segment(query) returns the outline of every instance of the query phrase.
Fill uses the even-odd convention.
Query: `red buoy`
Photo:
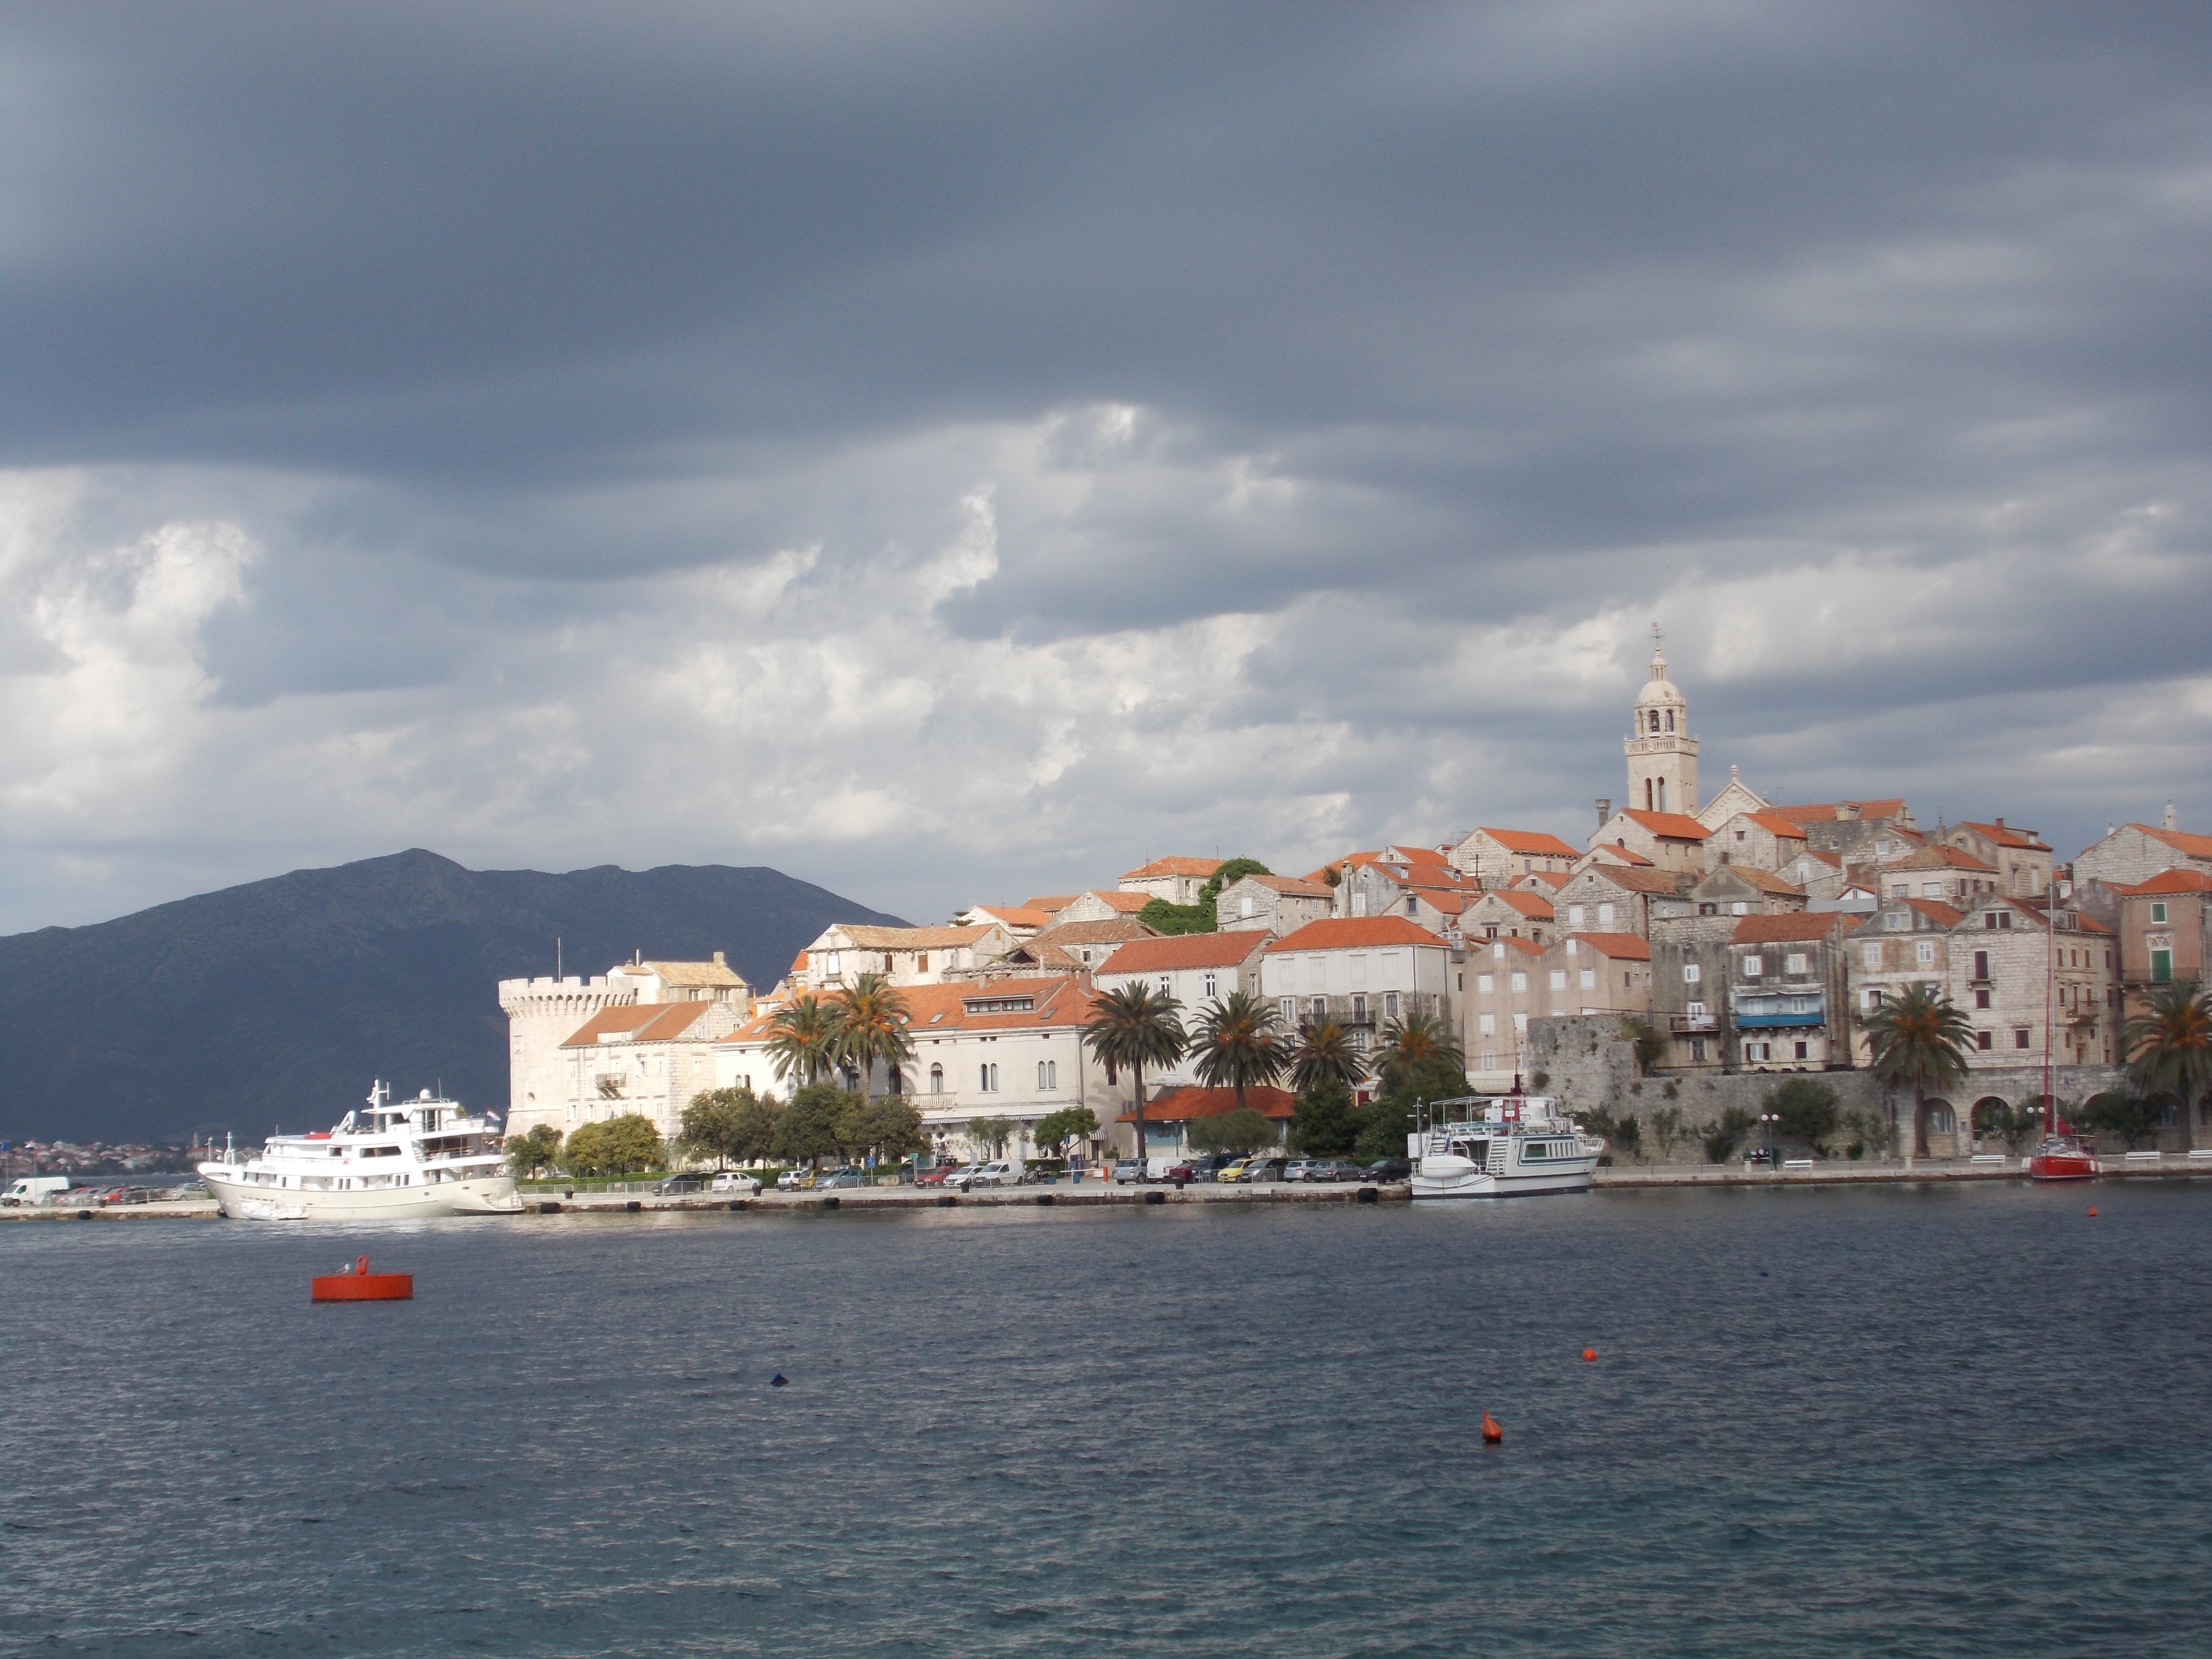
[[[2087,1210],[2087,1215],[2093,1218],[2098,1216],[2098,1212],[2095,1206],[2092,1206]]]
[[[1494,1420],[1486,1409],[1482,1413],[1481,1425],[1481,1436],[1485,1445],[1498,1445],[1502,1443],[1503,1435],[1502,1426]]]
[[[1583,1351],[1581,1358],[1586,1363],[1594,1363],[1598,1358],[1596,1350],[1593,1347],[1587,1347]]]
[[[351,1268],[332,1275],[316,1276],[311,1279],[311,1300],[316,1302],[412,1299],[412,1274],[404,1273],[370,1273],[367,1255],[358,1257]]]

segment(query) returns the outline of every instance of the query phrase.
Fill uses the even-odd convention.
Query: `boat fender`
[[[773,1376],[769,1386],[779,1388],[788,1386],[788,1379],[779,1371]]]
[[[1377,1188],[1371,1187],[1363,1187],[1356,1193],[1356,1201],[1362,1204],[1375,1204],[1379,1202],[1379,1194]]]
[[[1486,1409],[1482,1412],[1481,1423],[1481,1437],[1485,1446],[1502,1445],[1503,1428]]]
[[[540,1214],[556,1214],[562,1212],[562,1205],[559,1200],[548,1200],[540,1201],[536,1207]]]
[[[1163,1193],[1156,1191],[1146,1191],[1143,1195],[1142,1201],[1147,1205],[1159,1205],[1166,1202],[1166,1195]]]
[[[1580,1356],[1584,1363],[1595,1363],[1598,1358],[1597,1352],[1594,1347],[1586,1346]]]
[[[953,1194],[942,1194],[937,1201],[939,1207],[956,1207],[959,1201],[957,1196]]]
[[[635,1200],[626,1201],[625,1207],[627,1212],[634,1213],[641,1212],[642,1208],[641,1200]]]

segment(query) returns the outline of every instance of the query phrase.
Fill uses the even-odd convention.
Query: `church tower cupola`
[[[1698,742],[1688,734],[1686,702],[1680,690],[1668,678],[1668,665],[1661,649],[1661,634],[1655,624],[1649,681],[1638,694],[1633,708],[1632,730],[1626,740],[1629,809],[1692,815],[1699,810],[1697,775]]]

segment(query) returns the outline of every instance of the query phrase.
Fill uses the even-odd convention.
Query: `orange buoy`
[[[1585,1363],[1594,1363],[1598,1358],[1596,1350],[1593,1347],[1585,1347],[1581,1357]]]
[[[370,1273],[366,1255],[357,1258],[352,1267],[331,1275],[316,1276],[311,1279],[311,1300],[314,1302],[336,1302],[412,1299],[412,1274],[404,1273]]]
[[[1498,1445],[1502,1443],[1503,1435],[1502,1426],[1485,1410],[1482,1413],[1481,1423],[1481,1436],[1485,1445]]]
[[[2087,1215],[2093,1218],[2097,1216],[2099,1212],[2095,1206],[2092,1206],[2087,1210]]]

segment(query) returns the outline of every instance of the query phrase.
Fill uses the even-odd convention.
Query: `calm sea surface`
[[[1649,1193],[1448,1207],[941,1211],[901,1216],[548,1218],[380,1228],[149,1222],[1,1225],[0,1652],[194,1655],[772,1653],[2207,1654],[2212,1643],[2212,1508],[2203,1413],[2212,1392],[2212,1183],[2116,1188]],[[305,1282],[360,1252],[417,1277],[413,1304],[313,1308]],[[1478,1443],[1481,1407],[1506,1426],[1501,1449]]]

